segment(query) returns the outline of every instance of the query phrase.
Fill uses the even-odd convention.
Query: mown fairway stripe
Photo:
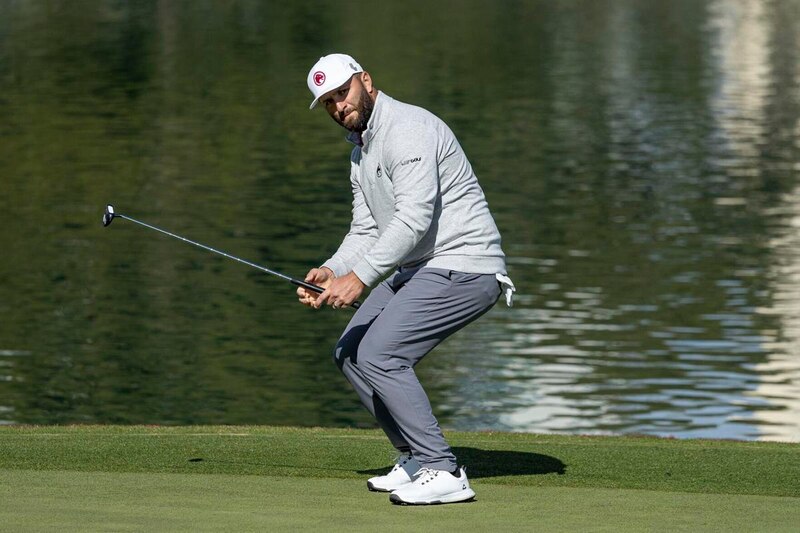
[[[64,530],[97,531],[262,531],[291,530],[360,531],[442,531],[456,528],[460,531],[766,531],[795,531],[800,519],[800,501],[794,498],[762,496],[695,494],[615,489],[540,487],[514,487],[483,482],[474,483],[479,500],[468,504],[419,508],[390,505],[386,494],[368,492],[363,481],[321,478],[179,474],[81,472],[0,470],[0,529],[11,531]]]

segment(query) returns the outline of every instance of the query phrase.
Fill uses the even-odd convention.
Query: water
[[[343,135],[321,112],[307,112],[306,70],[323,52],[346,51],[357,57],[387,94],[437,112],[454,129],[478,173],[503,237],[511,275],[519,288],[514,308],[498,307],[444,344],[417,369],[443,424],[449,428],[578,433],[638,433],[673,436],[800,441],[800,77],[800,1],[638,1],[488,2],[396,2],[373,7],[349,2],[0,2],[0,377],[1,423],[295,424],[368,426],[372,423],[331,361],[331,349],[349,313],[311,311],[293,303],[293,288],[284,282],[123,221],[103,230],[99,222],[106,202],[126,214],[292,275],[301,275],[334,251],[349,222],[348,160]]]

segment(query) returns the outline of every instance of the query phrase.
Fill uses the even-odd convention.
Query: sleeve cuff
[[[366,286],[370,287],[382,277],[382,274],[374,269],[364,258],[353,268],[353,271],[356,275]]]
[[[336,277],[340,277],[345,275],[349,272],[343,262],[332,258],[325,262],[319,267],[327,267],[333,272]]]

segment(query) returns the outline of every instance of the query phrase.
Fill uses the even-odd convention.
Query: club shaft
[[[289,276],[280,272],[270,269],[227,253],[189,239],[122,214],[114,213],[114,217],[118,217],[140,225],[185,242],[211,252],[239,262],[269,274],[277,276],[286,280],[297,286],[300,286],[321,294],[324,290],[323,288]],[[351,306],[356,308],[360,305],[355,301]]]

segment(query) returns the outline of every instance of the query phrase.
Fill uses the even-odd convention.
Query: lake
[[[308,111],[307,71],[320,56],[334,51],[353,54],[387,95],[434,111],[454,130],[476,170],[502,235],[510,275],[519,289],[514,307],[500,305],[431,353],[417,369],[443,427],[465,429],[800,441],[800,40],[800,0],[653,0],[380,2],[142,1],[0,1],[0,424],[271,424],[372,427],[372,421],[332,362],[332,349],[351,312],[307,309],[296,302],[293,287],[284,281],[122,220],[104,230],[100,218],[107,202],[119,212],[299,278],[334,253],[351,219],[346,134],[320,110]]]

